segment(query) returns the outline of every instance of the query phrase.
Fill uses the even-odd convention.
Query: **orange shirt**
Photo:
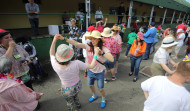
[[[136,38],[133,42],[133,43],[130,49],[130,52],[132,55],[137,57],[143,55],[145,52],[146,48],[146,44],[144,41],[142,46],[141,44],[139,45],[136,44]],[[139,46],[139,50],[136,54],[135,56],[135,51]]]

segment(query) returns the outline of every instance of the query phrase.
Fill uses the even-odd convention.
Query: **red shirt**
[[[137,31],[138,27],[136,21],[133,25],[133,29],[134,27]]]
[[[177,31],[179,29],[183,29],[184,33],[187,29],[187,27],[183,24],[181,24],[177,26]]]

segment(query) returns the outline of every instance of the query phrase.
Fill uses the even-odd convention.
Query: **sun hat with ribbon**
[[[144,34],[142,32],[138,32],[137,35],[141,40],[144,40]]]
[[[104,37],[111,37],[113,34],[110,28],[109,27],[105,27],[107,28],[104,28],[103,32],[100,34]]]
[[[162,43],[161,47],[165,48],[177,45],[178,43],[179,42],[175,42],[173,37],[169,37],[171,36],[167,37],[163,39],[163,43]]]
[[[92,31],[91,35],[85,37],[85,39],[87,39],[91,40],[92,38],[101,39],[104,44],[105,40],[101,37],[101,33],[99,31],[95,30],[93,31]]]
[[[69,47],[69,46],[65,44],[62,44],[58,46],[57,50],[55,55],[58,62],[66,62],[70,60],[71,60],[74,55],[74,53],[73,49]]]

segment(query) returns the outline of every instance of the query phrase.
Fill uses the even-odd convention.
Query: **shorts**
[[[105,61],[105,65],[106,69],[113,69],[115,66],[116,61],[116,57],[114,57],[114,62],[111,62],[108,60]]]
[[[88,70],[87,75],[87,82],[88,86],[93,86],[94,85],[94,81],[97,80],[97,85],[98,89],[103,89],[104,87],[104,79],[105,71],[98,73],[93,73],[92,71]]]
[[[120,54],[119,52],[116,56],[116,61],[118,61],[120,56]]]
[[[152,76],[156,76],[161,75],[165,76],[166,72],[162,67],[160,64],[156,63],[153,62],[151,66],[151,70]]]
[[[178,54],[181,48],[181,46],[175,46],[175,54]]]
[[[78,83],[73,86],[69,87],[67,87],[63,85],[62,86],[61,91],[62,95],[66,98],[73,96],[76,96],[74,95],[78,94],[82,87],[82,84],[80,80]]]

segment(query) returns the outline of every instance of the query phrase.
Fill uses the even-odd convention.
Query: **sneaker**
[[[112,77],[112,80],[116,80],[116,77]]]
[[[102,101],[100,105],[101,108],[105,108],[106,106],[106,102],[104,101],[105,102]]]
[[[98,100],[98,96],[97,95],[94,99],[93,95],[89,100],[90,103],[96,100],[97,98]]]
[[[108,80],[106,79],[105,78],[104,83],[108,83]]]

